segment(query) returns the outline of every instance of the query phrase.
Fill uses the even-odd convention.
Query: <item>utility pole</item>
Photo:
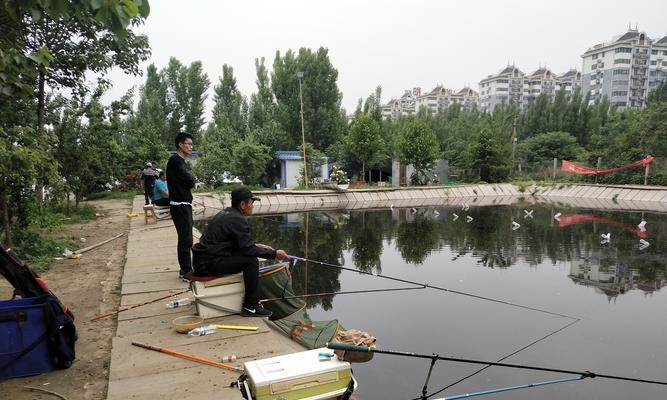
[[[516,135],[517,119],[517,115],[515,112],[513,122],[513,127],[512,140],[511,138],[512,144],[512,154],[511,156],[512,158],[511,173],[514,173],[515,159],[515,151],[517,139]]]
[[[300,99],[301,119],[302,146],[303,154],[304,176],[304,181],[305,189],[308,190],[308,174],[307,170],[306,147],[305,139],[304,120],[303,102],[302,93],[302,87],[301,80],[305,74],[303,72],[299,71],[297,75],[299,82],[299,95]]]

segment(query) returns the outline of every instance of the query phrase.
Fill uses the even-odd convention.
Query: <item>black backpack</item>
[[[14,288],[13,298],[34,298],[34,304],[39,304],[43,306],[45,322],[47,326],[47,331],[12,359],[0,366],[0,371],[19,359],[47,339],[50,353],[56,368],[65,369],[70,367],[75,358],[75,344],[77,337],[73,314],[48,288],[45,281],[11,251],[0,243],[0,273]]]

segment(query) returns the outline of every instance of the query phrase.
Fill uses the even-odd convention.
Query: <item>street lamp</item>
[[[296,74],[299,81],[299,94],[300,100],[301,118],[302,148],[303,152],[304,172],[304,179],[305,189],[308,190],[308,175],[307,170],[306,147],[305,141],[304,120],[303,102],[302,93],[302,87],[301,80],[305,74],[301,71]]]

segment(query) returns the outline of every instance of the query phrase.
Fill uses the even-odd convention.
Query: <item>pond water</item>
[[[430,288],[357,294],[341,294],[307,298],[309,316],[314,320],[338,319],[344,327],[365,330],[378,338],[378,348],[481,360],[496,361],[518,351],[503,362],[667,381],[667,289],[661,288],[667,284],[667,219],[664,214],[573,209],[542,205],[517,204],[512,206],[475,207],[465,211],[460,208],[432,208],[315,212],[251,217],[250,222],[256,239],[297,256],[509,302],[579,318],[578,322],[522,350],[528,345],[571,323],[573,319]],[[352,365],[359,384],[358,399],[418,399],[431,361],[377,353],[371,362]],[[667,387],[596,378],[481,397],[499,399],[646,399],[667,398]],[[293,288],[299,294],[414,287],[408,284],[313,263],[298,262],[293,271]],[[569,377],[569,375],[491,367],[443,391],[436,398],[481,390]],[[429,393],[448,386],[481,368],[475,365],[440,361],[435,364],[428,388]],[[648,242],[648,247],[640,248],[640,238]],[[600,235],[610,233],[608,244]],[[636,226],[645,219],[644,231]]]

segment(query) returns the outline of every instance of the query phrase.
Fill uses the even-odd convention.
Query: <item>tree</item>
[[[200,61],[195,61],[188,67],[182,64],[178,59],[171,57],[167,66],[161,73],[167,93],[167,114],[170,138],[169,143],[164,143],[170,147],[173,146],[173,137],[176,132],[185,130],[194,135],[198,134],[204,122],[203,117],[203,108],[206,95],[210,82],[207,76],[202,70],[202,65]]]
[[[261,60],[255,59],[257,93],[252,94],[250,99],[248,121],[248,125],[251,130],[263,128],[273,120],[274,106],[275,108],[274,97],[271,88],[267,69],[265,65],[265,60],[263,56]]]
[[[271,155],[269,147],[258,143],[250,136],[237,143],[232,149],[231,154],[232,154],[230,166],[230,171],[232,175],[237,176],[242,180],[244,184],[249,185],[256,184],[264,172],[267,164],[271,158]]]
[[[519,146],[519,153],[523,159],[530,163],[538,162],[549,162],[555,158],[559,159],[574,160],[581,160],[586,158],[586,153],[584,149],[578,145],[576,138],[566,132],[549,132],[534,136],[522,142]]]
[[[345,115],[341,111],[340,105],[342,97],[337,85],[338,72],[330,62],[327,49],[320,47],[316,53],[306,48],[300,48],[297,56],[289,49],[284,56],[277,52],[273,66],[273,72],[271,76],[271,86],[276,99],[275,117],[282,128],[289,136],[289,146],[294,147],[301,143],[301,129],[298,72],[303,72],[302,84],[305,136],[305,141],[311,143],[318,149],[327,150],[332,144],[336,143],[343,137],[346,127]]]
[[[15,193],[19,194],[36,183],[38,177],[45,170],[52,173],[50,158],[44,150],[47,147],[44,142],[49,139],[45,136],[37,134],[32,128],[16,126],[6,130],[0,125],[0,217],[3,222],[4,241],[8,246],[12,246],[12,234],[11,227],[12,213],[10,205],[10,196]]]
[[[485,130],[480,135],[477,143],[473,150],[473,167],[478,168],[480,172],[479,174],[481,180],[489,183],[493,182],[497,182],[506,177],[510,169],[506,167],[506,163],[501,160],[497,151],[489,135]]]
[[[247,106],[246,101],[237,87],[236,79],[233,74],[233,68],[224,63],[223,68],[223,75],[214,89],[215,93],[214,97],[213,120],[217,128],[224,128],[231,132],[236,139],[240,139],[246,136],[248,128],[247,112],[246,111]]]
[[[383,153],[384,143],[380,134],[380,129],[379,124],[366,113],[361,113],[356,116],[351,125],[347,138],[347,145],[348,151],[362,163],[362,176],[364,181],[366,181],[365,167],[374,165],[383,159]]]
[[[150,9],[148,0],[81,1],[68,0],[56,1],[36,1],[17,1],[5,2],[0,9],[0,18],[3,22],[0,26],[0,71],[5,71],[0,76],[0,96],[23,96],[32,94],[31,80],[36,78],[39,70],[44,71],[54,58],[49,47],[43,46],[33,50],[26,46],[26,38],[29,38],[28,25],[47,20],[55,21],[66,20],[81,26],[97,26],[99,31],[109,32],[120,41],[126,39],[130,33],[129,26],[141,22],[149,15]]]
[[[415,169],[417,175],[422,175],[435,166],[436,161],[440,155],[439,144],[436,136],[432,129],[419,119],[413,119],[406,124],[400,131],[397,145],[397,152],[399,157],[399,161],[403,164],[412,164]]]
[[[171,148],[174,134],[168,127],[168,120],[169,108],[166,85],[154,64],[150,64],[147,69],[146,80],[140,91],[140,95],[136,114],[135,125],[142,133],[148,136],[153,137],[157,136],[159,139],[159,143],[167,148]]]

